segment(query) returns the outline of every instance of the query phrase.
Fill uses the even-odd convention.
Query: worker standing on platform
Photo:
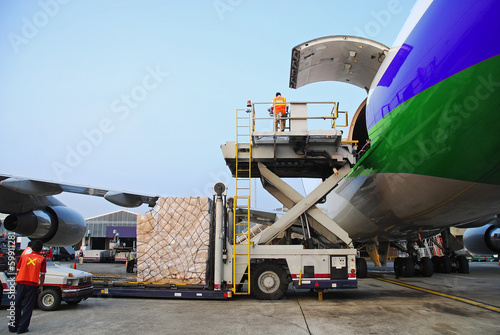
[[[22,255],[16,267],[17,271],[16,284],[17,282],[15,304],[15,317],[9,324],[9,332],[23,333],[28,332],[33,309],[37,299],[37,294],[40,287],[43,291],[43,286],[45,278],[46,268],[46,258],[39,253],[43,249],[43,244],[39,239],[32,242],[31,253]]]
[[[287,114],[288,108],[286,105],[286,98],[282,96],[280,92],[277,92],[275,98],[273,98],[273,104],[271,108],[270,114],[273,115],[274,113],[274,131],[277,132],[278,130],[278,122],[280,125],[280,130],[283,131],[285,130],[285,118]]]

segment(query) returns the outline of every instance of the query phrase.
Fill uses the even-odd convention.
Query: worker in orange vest
[[[16,283],[17,283],[15,303],[15,319],[9,322],[9,332],[25,333],[29,331],[29,326],[34,306],[37,299],[37,294],[39,287],[43,290],[43,286],[45,278],[46,268],[46,258],[40,254],[44,244],[39,240],[34,240],[31,247],[32,252],[21,256],[16,267],[17,271]]]
[[[282,96],[280,92],[277,92],[275,98],[273,98],[273,104],[271,108],[270,114],[272,115],[275,113],[274,117],[275,121],[274,126],[274,132],[278,131],[278,122],[280,125],[280,130],[284,132],[285,126],[285,118],[288,111],[288,106],[286,106],[286,98]]]
[[[32,252],[32,241],[29,241],[26,249],[22,252],[21,256],[25,254],[31,254]]]

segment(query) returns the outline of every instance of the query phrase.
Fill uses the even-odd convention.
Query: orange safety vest
[[[22,252],[21,256],[22,256],[26,254],[30,254],[32,253],[32,249],[29,247],[28,247]]]
[[[274,98],[273,99],[273,108],[276,113],[286,113],[286,98],[282,96],[278,96]]]
[[[40,255],[35,253],[28,254],[22,255],[19,261],[21,264],[16,278],[16,282],[30,282],[38,284],[39,282],[40,272],[42,264],[45,259],[44,257]]]

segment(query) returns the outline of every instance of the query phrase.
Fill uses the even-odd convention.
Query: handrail
[[[329,115],[321,116],[290,116],[283,114],[273,113],[272,117],[256,117],[256,105],[267,105],[272,106],[276,103],[272,102],[250,102],[247,106],[247,112],[252,114],[252,132],[255,132],[256,128],[256,121],[271,120],[273,121],[273,126],[276,122],[276,120],[283,120],[281,119],[290,120],[331,120],[331,128],[336,130],[336,127],[348,127],[348,112],[338,110],[339,106],[339,102],[329,101],[290,101],[283,103],[287,106],[292,106],[295,104],[317,105],[324,104],[333,104],[332,109]],[[345,115],[340,119],[345,122],[342,124],[338,124],[337,122],[341,113]],[[293,115],[293,109],[290,109],[290,111]]]

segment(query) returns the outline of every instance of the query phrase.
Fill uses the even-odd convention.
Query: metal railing
[[[252,133],[257,130],[256,125],[258,121],[260,126],[262,121],[268,121],[272,120],[273,127],[273,131],[278,131],[275,127],[277,121],[284,119],[290,126],[290,122],[294,120],[330,120],[330,128],[335,129],[338,127],[348,127],[348,111],[339,111],[339,103],[330,101],[319,101],[315,102],[286,102],[285,104],[288,108],[288,112],[285,116],[280,113],[273,113],[268,117],[256,116],[261,115],[266,113],[266,106],[270,107],[275,104],[272,102],[258,102],[247,104],[246,112],[251,113],[252,123]],[[331,111],[329,108],[329,115],[299,116],[293,116],[293,105],[302,105],[304,104],[309,105],[332,105]],[[343,120],[343,124],[338,124],[338,120]],[[267,108],[267,112],[270,112],[271,108]],[[265,108],[258,108],[262,106]]]

